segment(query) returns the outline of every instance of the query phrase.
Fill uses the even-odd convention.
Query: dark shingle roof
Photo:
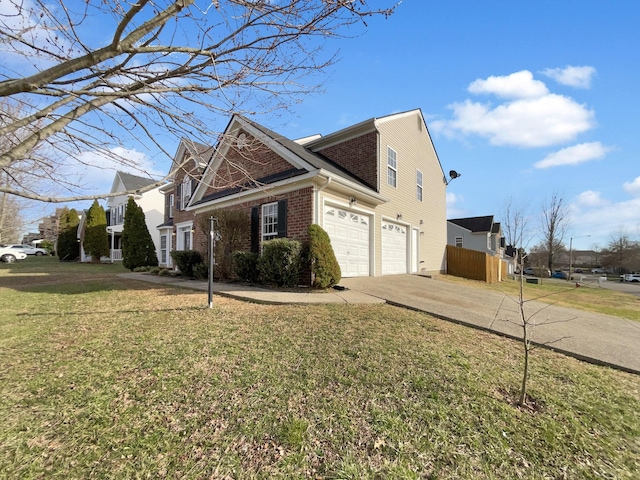
[[[448,221],[468,230],[474,233],[483,232],[491,232],[496,233],[492,231],[493,222],[493,215],[487,216],[473,217],[453,219],[448,220]]]
[[[124,186],[126,191],[134,191],[155,183],[157,181],[150,178],[142,177],[130,174],[125,172],[119,171],[118,174]]]

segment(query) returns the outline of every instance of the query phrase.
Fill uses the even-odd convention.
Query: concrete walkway
[[[385,300],[380,298],[356,291],[348,290],[334,290],[319,293],[299,291],[284,291],[255,287],[244,284],[213,282],[213,293],[252,302],[267,304],[320,304],[343,303],[366,304],[385,303]],[[208,282],[200,280],[189,280],[178,277],[164,277],[142,273],[133,272],[118,275],[119,277],[153,283],[204,291],[208,293]]]
[[[384,277],[363,277],[342,279],[340,283],[347,290],[318,293],[280,291],[254,287],[242,284],[213,283],[214,294],[227,296],[247,301],[270,304],[314,304],[347,303],[360,304],[385,303],[426,312],[436,317],[515,338],[521,338],[522,330],[518,323],[518,305],[515,301],[500,294],[481,289],[414,275],[396,275]],[[549,305],[544,303],[532,301],[526,303],[526,312],[536,323],[532,336],[534,343],[545,345],[557,351],[594,363],[609,366],[640,375],[640,323],[616,317]],[[119,277],[204,291],[208,291],[208,282],[136,273],[124,273]]]

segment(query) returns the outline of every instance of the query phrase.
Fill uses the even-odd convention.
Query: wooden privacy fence
[[[507,265],[499,258],[483,252],[447,245],[447,274],[483,281],[487,283],[496,283],[505,278],[507,274]]]

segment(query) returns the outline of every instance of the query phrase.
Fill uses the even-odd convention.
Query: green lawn
[[[61,264],[51,257],[0,266],[0,478],[125,478],[327,478],[336,479],[437,478],[636,479],[640,463],[640,377],[586,364],[542,349],[534,352],[530,387],[531,409],[519,409],[512,404],[520,380],[521,350],[516,342],[390,306],[266,306],[215,297],[213,309],[206,309],[206,294],[116,278],[120,266]]]

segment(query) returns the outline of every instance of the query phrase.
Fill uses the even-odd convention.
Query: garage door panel
[[[367,216],[334,207],[326,206],[324,220],[324,227],[329,235],[336,258],[341,268],[343,277],[364,276],[369,276],[369,221]]]
[[[382,274],[402,274],[407,273],[407,228],[401,225],[382,221]]]

